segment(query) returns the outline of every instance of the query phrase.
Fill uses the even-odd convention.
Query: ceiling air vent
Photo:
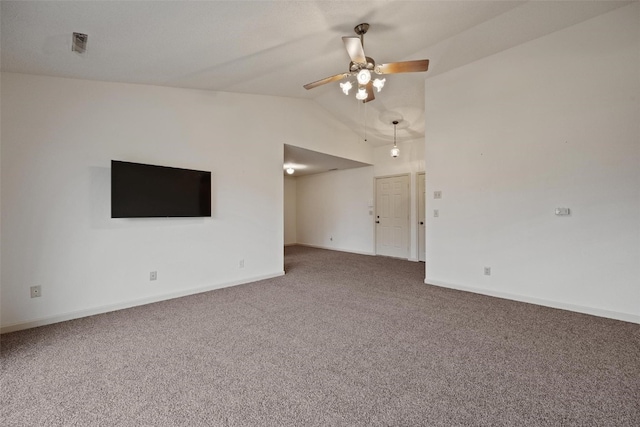
[[[88,37],[88,35],[86,34],[74,32],[73,34],[72,41],[72,51],[77,52],[81,54],[85,53]]]

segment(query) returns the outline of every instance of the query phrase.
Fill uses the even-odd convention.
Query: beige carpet
[[[1,338],[1,425],[6,426],[371,426],[449,426],[453,425],[506,426],[640,426],[640,325],[632,324],[424,285],[424,264],[292,246],[286,250],[286,273],[283,277],[5,335]]]

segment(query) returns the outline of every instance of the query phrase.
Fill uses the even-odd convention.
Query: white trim
[[[189,289],[121,303],[91,308],[23,322],[6,325],[0,328],[0,334],[38,327],[61,322],[110,312],[158,302],[228,287],[255,282],[276,277],[282,276],[286,273],[282,271],[276,273],[252,277],[246,279]]]
[[[374,180],[377,179],[381,179],[399,177],[405,176],[409,177],[411,176],[411,172],[404,172],[406,173],[401,173],[386,175],[374,176]]]
[[[424,222],[426,223],[426,202],[427,198],[426,189],[426,172],[422,171],[423,172],[416,172],[415,179],[415,215],[416,237],[416,255],[417,261],[421,261],[420,258],[420,220],[419,216],[420,208],[420,193],[420,188],[419,181],[421,174],[425,183],[425,217]],[[425,261],[426,263],[426,235],[425,237]],[[425,225],[425,231],[426,229],[426,224]]]
[[[302,243],[298,243],[295,245],[307,247],[314,248],[329,250],[341,252],[357,254],[364,255],[373,256],[377,255],[373,252],[369,252],[353,250],[341,249],[338,248],[319,245],[315,245]]]
[[[640,324],[640,315],[628,313],[607,310],[591,307],[571,304],[532,297],[513,294],[498,291],[494,291],[472,287],[434,281],[425,279],[424,283],[430,285],[469,292],[516,301],[575,312],[634,323]]]

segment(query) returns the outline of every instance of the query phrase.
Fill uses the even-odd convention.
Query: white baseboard
[[[0,334],[18,331],[80,318],[134,307],[167,300],[233,286],[259,281],[276,277],[282,276],[286,273],[283,271],[276,273],[252,277],[240,280],[178,291],[126,302],[70,312],[43,318],[22,322],[7,325],[0,328]]]
[[[480,294],[495,297],[560,309],[623,321],[640,324],[640,316],[638,315],[601,309],[592,307],[570,304],[542,299],[497,291],[447,283],[424,279],[424,283],[430,285]]]
[[[300,246],[309,247],[314,248],[323,249],[341,252],[351,253],[365,255],[374,256],[377,255],[373,252],[369,252],[353,250],[343,249],[338,248],[319,245],[315,245],[302,243],[298,243],[295,245]]]

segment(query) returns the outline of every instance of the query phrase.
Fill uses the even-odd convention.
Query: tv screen
[[[111,165],[111,218],[172,217],[211,217],[211,172],[184,169],[112,160]]]

